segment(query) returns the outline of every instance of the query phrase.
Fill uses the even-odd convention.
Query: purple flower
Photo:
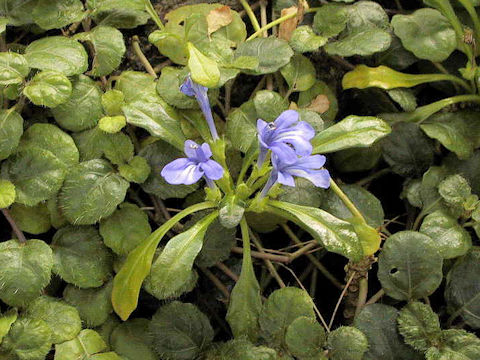
[[[220,138],[219,137],[215,125],[208,97],[208,88],[198,84],[193,81],[189,75],[185,80],[185,82],[181,85],[180,90],[183,93],[188,96],[194,96],[198,102],[199,106],[205,117],[214,141]]]
[[[299,115],[297,111],[293,110],[284,111],[274,122],[268,123],[261,119],[257,120],[257,125],[258,137],[260,144],[260,152],[258,162],[259,168],[263,163],[269,149],[285,163],[293,163],[297,160],[297,156],[306,156],[311,154],[312,148],[310,141],[314,136],[315,132],[311,125],[303,121],[298,121]]]
[[[214,187],[213,180],[219,180],[223,175],[224,170],[220,164],[210,158],[212,154],[210,147],[207,143],[203,143],[201,146],[191,140],[186,140],[184,147],[184,152],[189,157],[176,159],[168,164],[162,169],[161,174],[169,184],[179,185],[178,184],[190,185],[195,183],[203,176],[204,176],[209,187]]]
[[[304,178],[312,182],[315,186],[323,188],[329,188],[330,184],[330,175],[327,169],[322,169],[326,161],[326,157],[322,155],[311,155],[303,157],[297,157],[295,162],[291,163],[283,162],[281,158],[273,154],[272,158],[273,168],[270,177],[261,194],[261,197],[265,197],[272,186],[277,182],[284,185],[295,187],[294,176]]]

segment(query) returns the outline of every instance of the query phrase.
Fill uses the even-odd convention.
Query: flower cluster
[[[299,121],[299,113],[294,110],[286,110],[273,122],[268,123],[260,119],[257,122],[258,137],[260,149],[257,165],[259,169],[263,166],[269,152],[271,151],[271,161],[273,168],[266,184],[260,196],[264,198],[275,183],[279,183],[288,186],[295,186],[294,177],[302,177],[308,179],[317,187],[328,188],[330,184],[330,176],[327,170],[323,169],[326,159],[324,155],[312,155],[312,146],[311,141],[315,134],[314,129],[306,121]],[[212,152],[207,142],[200,145],[191,140],[186,140],[184,151],[187,157],[174,160],[163,168],[161,174],[168,183],[191,185],[204,177],[209,187],[214,187],[214,181],[223,178],[224,170],[219,163],[211,159]],[[179,89],[186,95],[195,97],[208,124],[214,142],[219,140],[208,98],[208,88],[195,83],[188,77]]]

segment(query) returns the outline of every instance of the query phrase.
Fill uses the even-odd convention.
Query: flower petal
[[[286,144],[281,142],[276,142],[272,144],[271,144],[270,148],[272,151],[276,156],[278,158],[276,162],[279,167],[277,168],[281,169],[285,164],[291,164],[296,162],[298,158],[296,154],[294,149]]]
[[[201,150],[203,153],[203,157],[204,155],[205,159],[209,159],[212,155],[212,152],[210,147],[208,143],[203,143],[201,146]]]
[[[299,117],[299,113],[295,110],[287,110],[283,112],[282,112],[274,122],[275,125],[277,129],[283,129],[288,128],[298,121]]]
[[[281,184],[293,187],[295,187],[295,182],[293,177],[290,173],[286,172],[279,171],[278,174],[277,178],[277,182],[278,182]]]
[[[206,177],[212,180],[218,180],[222,178],[224,170],[220,164],[213,160],[208,160],[208,161],[200,163],[199,165],[204,172]]]
[[[204,172],[196,163],[187,158],[181,158],[175,160],[168,164],[162,169],[161,174],[164,178],[167,183],[175,185],[181,184],[190,185],[195,183],[203,176]]]
[[[318,169],[322,168],[325,164],[327,158],[323,155],[313,155],[311,156],[307,156],[299,159],[295,165],[301,167],[309,169]]]
[[[295,169],[291,169],[288,171],[292,176],[302,177],[312,182],[315,186],[320,187],[325,189],[329,188],[330,184],[330,175],[327,169],[315,170]]]
[[[180,87],[180,91],[184,94],[188,96],[193,96],[195,95],[194,86],[193,82],[190,76],[188,76]]]
[[[186,140],[184,144],[184,152],[187,156],[189,158],[196,158],[197,156],[197,150],[199,147],[199,146],[195,141],[191,140]]]

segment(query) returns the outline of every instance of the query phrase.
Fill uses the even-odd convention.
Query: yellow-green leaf
[[[219,83],[220,77],[220,71],[216,62],[199,51],[192,43],[188,43],[188,49],[189,53],[188,66],[191,72],[191,76],[194,82],[199,84],[210,88],[215,87]]]

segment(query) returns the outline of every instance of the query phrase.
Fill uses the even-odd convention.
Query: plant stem
[[[366,277],[360,280],[359,285],[359,290],[358,299],[355,312],[355,316],[357,316],[363,308],[365,305],[367,299],[368,291],[368,281]]]
[[[260,29],[260,25],[252,9],[248,3],[247,0],[239,0],[242,5],[244,8],[250,20],[255,31],[259,31]]]
[[[297,12],[293,12],[293,13],[286,15],[275,20],[271,22],[265,26],[259,29],[246,40],[249,41],[254,39],[260,35],[265,31],[270,29],[271,28],[284,22],[285,21],[297,16]]]
[[[6,208],[2,208],[4,209],[0,209],[6,219],[9,223],[13,231],[17,237],[17,240],[22,244],[26,243],[27,240],[23,233],[17,225],[15,221],[9,212]]]
[[[342,300],[352,281],[356,274],[354,271],[350,277],[347,282],[345,286],[344,286],[339,298],[334,309],[334,311],[331,317],[328,327],[328,329],[331,329],[332,326],[337,312]]]
[[[267,19],[267,11],[266,13],[267,4],[265,0],[261,0],[260,3],[260,11],[261,25],[263,29],[267,24],[268,20]],[[262,35],[266,38],[267,36],[268,38],[268,31],[266,30],[264,30]]]
[[[332,178],[330,182],[331,188],[341,200],[344,204],[349,210],[352,214],[355,217],[366,223],[366,221],[362,214],[348,197],[340,188],[335,182]]]
[[[140,41],[137,35],[132,36],[132,46],[135,53],[138,58],[142,64],[149,74],[156,78],[157,78],[157,75],[154,69],[148,60],[143,53],[140,46]]]
[[[156,24],[160,30],[164,30],[166,28],[165,27],[154,8],[151,3],[150,0],[144,0],[145,8],[145,9],[150,16],[151,18]]]
[[[255,251],[254,250],[250,252],[252,257],[264,260],[266,259],[271,261],[283,263],[288,263],[292,260],[291,259],[290,257],[286,256],[271,254],[265,252]],[[241,247],[232,247],[231,252],[239,254],[243,254],[245,250]]]
[[[224,295],[227,300],[227,302],[230,297],[230,293],[227,288],[209,269],[202,267],[200,267],[200,269],[212,282],[220,291]]]
[[[368,300],[365,304],[366,305],[374,304],[375,303],[381,298],[385,295],[385,291],[382,289],[381,289]]]
[[[391,173],[393,171],[389,168],[385,168],[385,169],[380,170],[356,182],[356,185],[361,186],[363,186],[380,177],[387,174]]]
[[[480,23],[478,15],[476,12],[475,8],[472,3],[471,0],[458,0],[469,14],[472,20],[474,26],[475,32],[476,37],[480,36]]]
[[[234,281],[237,282],[239,278],[237,274],[236,274],[228,267],[223,263],[222,262],[218,262],[214,265]]]

